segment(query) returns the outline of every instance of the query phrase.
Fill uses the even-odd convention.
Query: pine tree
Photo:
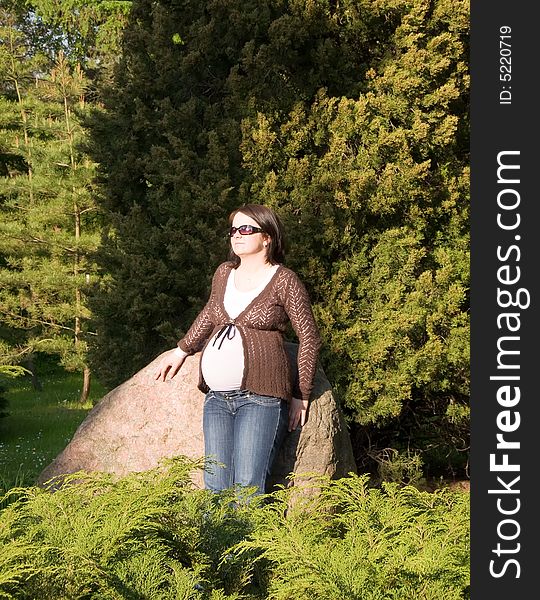
[[[44,71],[45,57],[32,57],[25,38],[6,13],[1,35],[7,42],[2,53],[3,93],[0,106],[2,146],[10,151],[3,163],[5,176],[0,179],[1,210],[2,214],[0,252],[2,256],[0,310],[11,343],[3,346],[3,362],[14,363],[36,351],[58,354],[66,368],[84,371],[81,401],[85,400],[89,392],[90,372],[85,360],[88,310],[85,305],[84,290],[95,271],[90,255],[97,245],[99,222],[96,218],[95,191],[92,183],[95,166],[78,148],[85,135],[80,123],[80,114],[85,111],[85,92],[87,82],[80,68],[72,68],[61,52],[48,74]],[[40,70],[36,69],[36,60],[40,58]]]
[[[95,247],[100,226],[95,207],[94,165],[84,151],[85,130],[84,121],[90,103],[99,111],[97,90],[99,82],[107,79],[118,57],[121,33],[132,2],[121,0],[71,0],[65,2],[9,0],[2,12],[2,38],[5,43],[1,50],[2,87],[0,91],[0,172],[2,184],[6,239],[1,253],[3,322],[1,354],[7,362],[21,361],[32,370],[32,352],[36,350],[59,353],[66,367],[84,370],[81,401],[85,401],[90,387],[90,371],[85,360],[88,311],[83,290],[95,276],[89,256]],[[32,234],[26,223],[35,212],[41,215]],[[55,280],[47,282],[54,272],[46,264],[55,259]],[[39,297],[38,304],[29,312],[27,306]]]
[[[50,55],[56,56],[62,50],[70,62],[79,63],[87,73],[96,76],[96,71],[105,70],[117,61],[121,48],[122,31],[126,23],[131,6],[131,0],[64,0],[60,3],[55,0],[32,0],[26,3],[21,25],[33,47],[43,50],[44,44]]]

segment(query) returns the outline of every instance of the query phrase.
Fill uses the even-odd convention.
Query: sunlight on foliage
[[[436,600],[463,598],[468,585],[468,496],[444,490],[433,494],[418,491],[415,487],[400,487],[396,484],[383,484],[382,489],[368,488],[366,476],[352,476],[338,481],[323,481],[322,493],[307,506],[301,503],[290,510],[287,504],[288,492],[260,512],[260,521],[250,538],[236,546],[236,553],[255,552],[257,560],[267,560],[270,565],[269,597],[276,600],[297,599],[344,599],[372,600],[386,598],[409,600],[413,598]]]
[[[351,600],[399,599],[448,600],[468,598],[468,493],[444,489],[434,493],[420,492],[416,488],[384,483],[380,488],[369,487],[367,477],[351,476],[335,482],[320,476],[317,495],[298,495],[298,485],[263,497],[229,491],[218,494],[192,488],[190,471],[202,468],[202,463],[180,457],[164,461],[157,469],[117,479],[105,474],[76,473],[48,483],[46,488],[14,488],[8,492],[9,505],[0,512],[0,598],[45,599],[108,598],[240,600],[270,599]]]

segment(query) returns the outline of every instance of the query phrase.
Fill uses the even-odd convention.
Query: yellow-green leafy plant
[[[301,494],[301,483],[265,496],[239,495],[236,490],[216,494],[192,487],[190,473],[203,465],[181,457],[163,462],[158,468],[118,479],[106,474],[76,473],[47,487],[16,488],[8,492],[7,506],[0,512],[0,598],[53,600],[112,599],[167,600],[383,600],[454,600],[468,598],[469,574],[468,493],[444,488],[432,494],[392,482],[370,488],[367,476],[351,476],[335,481],[321,476],[316,483],[318,494]]]
[[[368,487],[368,476],[353,476],[336,481],[321,479],[321,493],[316,497],[290,505],[290,491],[279,491],[274,494],[275,501],[258,511],[257,524],[249,538],[237,545],[234,551],[240,555],[248,553],[253,561],[264,561],[268,572],[268,598],[274,600],[411,600],[462,600],[469,597],[469,513],[468,494],[444,489],[434,493],[423,492],[411,486],[400,486],[395,483],[384,483],[381,488]]]

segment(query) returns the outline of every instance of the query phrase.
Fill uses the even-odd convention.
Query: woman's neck
[[[254,255],[252,256],[247,256],[241,257],[240,262],[237,269],[247,274],[251,273],[255,273],[263,269],[267,269],[271,267],[271,264],[267,261],[266,256],[260,255]]]

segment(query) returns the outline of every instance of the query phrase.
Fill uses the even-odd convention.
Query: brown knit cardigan
[[[202,350],[222,327],[230,323],[235,325],[242,338],[244,350],[244,372],[241,389],[247,389],[257,394],[277,397],[290,401],[293,391],[293,375],[284,345],[283,335],[289,319],[299,341],[297,361],[298,368],[297,379],[299,392],[303,401],[310,398],[320,345],[320,337],[313,315],[308,295],[304,285],[293,271],[280,265],[262,292],[234,319],[229,318],[223,303],[227,280],[233,266],[232,262],[225,262],[218,267],[213,277],[211,293],[208,301],[178,345],[185,353],[192,354]],[[206,393],[209,389],[200,371],[199,389]]]

